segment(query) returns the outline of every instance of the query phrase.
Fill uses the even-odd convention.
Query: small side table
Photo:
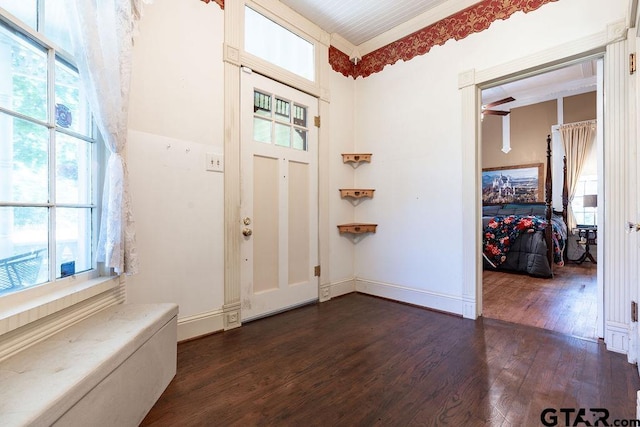
[[[590,245],[597,245],[597,228],[584,228],[579,230],[578,237],[578,243],[584,245],[585,252],[581,256],[581,257],[573,261],[577,264],[580,264],[589,259],[592,263],[597,264],[597,263],[590,251]]]

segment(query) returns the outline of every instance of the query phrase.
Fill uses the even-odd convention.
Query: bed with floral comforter
[[[483,209],[483,246],[484,268],[489,269],[520,272],[539,277],[552,277],[552,268],[549,264],[547,254],[547,245],[545,237],[545,231],[548,225],[544,215],[539,215],[545,207],[540,205],[507,205],[503,207],[484,207],[492,209]],[[560,215],[553,215],[551,220],[554,261],[557,265],[564,265],[563,255],[567,236],[566,227]]]

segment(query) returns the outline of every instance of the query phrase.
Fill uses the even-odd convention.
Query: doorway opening
[[[551,330],[582,338],[595,340],[603,336],[603,287],[598,258],[599,247],[597,233],[599,213],[603,210],[601,201],[603,172],[602,103],[603,62],[601,58],[590,58],[553,70],[482,89],[481,139],[483,256],[482,281],[482,316]],[[552,200],[555,250],[553,265],[545,262],[546,245],[542,249],[534,236],[545,232],[531,227],[523,237],[511,229],[501,239],[505,244],[498,257],[486,257],[491,243],[486,232],[487,227],[531,216],[544,220],[546,191],[552,191]],[[569,177],[563,174],[565,151],[562,134],[564,129],[574,126],[593,126],[590,144],[579,149],[567,146],[572,162],[576,163],[573,153],[581,150],[581,167],[569,166]],[[551,136],[551,155],[550,166],[553,185],[546,187],[547,135]],[[575,221],[562,218],[563,204],[569,204]],[[526,176],[526,169],[540,169],[540,175]],[[563,185],[567,181],[568,200],[563,203]],[[570,139],[565,130],[564,140]]]

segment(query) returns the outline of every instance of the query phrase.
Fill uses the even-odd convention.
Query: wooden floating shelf
[[[377,224],[357,223],[346,224],[338,225],[339,232],[342,233],[360,234],[367,233],[375,233],[376,231]]]
[[[357,199],[362,198],[369,197],[367,198],[372,198],[375,190],[373,189],[340,189],[340,194],[342,198],[348,197]]]
[[[372,154],[370,153],[343,153],[342,155],[343,159],[343,163],[354,163],[367,162],[371,162],[371,158]]]

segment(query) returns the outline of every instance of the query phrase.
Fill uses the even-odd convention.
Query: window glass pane
[[[58,278],[85,271],[91,268],[91,208],[57,208],[56,213],[56,277]]]
[[[261,119],[254,116],[254,125],[253,129],[254,135],[254,141],[266,143],[271,143],[271,126],[272,122],[269,120]]]
[[[583,174],[576,185],[576,189],[571,204],[578,225],[587,226],[592,226],[597,225],[597,207],[585,206],[585,196],[597,195],[598,180],[597,175],[587,175]]]
[[[69,30],[68,29],[66,17],[68,13],[65,7],[65,0],[46,0],[44,7],[44,24],[41,30],[43,33],[60,47],[70,53],[72,53],[72,49]]]
[[[585,212],[584,215],[584,219],[582,223],[582,224],[589,225],[596,225],[595,217],[595,213],[593,212]]]
[[[32,28],[32,29],[36,29],[37,21],[37,0],[0,0],[0,6]]]
[[[32,43],[14,33],[4,26],[0,25],[0,105],[6,108],[43,121],[47,119],[47,67],[46,52]]]
[[[315,81],[315,59],[314,45],[283,27],[248,7],[245,7],[245,28],[244,47],[247,52],[272,63],[309,80]]]
[[[298,126],[307,127],[307,108],[298,105],[294,105],[294,112],[293,123]]]
[[[298,129],[296,128],[294,129],[293,140],[293,148],[296,149],[306,151],[307,149],[307,131],[302,129]]]
[[[597,194],[597,177],[593,177],[589,176],[588,178],[587,176],[584,185],[584,193],[582,194],[589,195]]]
[[[61,133],[56,133],[56,203],[63,203],[87,204],[91,203],[92,197],[90,185],[91,171],[91,154],[92,144],[80,139],[75,138]]]
[[[81,89],[81,85],[79,75],[77,71],[58,59],[56,62],[55,99],[56,125],[66,129],[69,129],[84,135],[90,136],[90,115],[87,102]]]
[[[0,207],[0,293],[6,293],[16,291],[26,287],[46,282],[48,278],[47,258],[48,236],[48,208],[20,207]]]
[[[271,117],[271,95],[265,94],[258,91],[254,91],[254,114],[266,117]]]
[[[13,202],[27,202],[46,203],[48,199],[48,137],[49,133],[47,128],[28,121],[16,118],[0,113],[0,172],[0,201]],[[5,141],[12,141],[12,143],[5,143]]]
[[[275,144],[279,146],[290,147],[291,141],[291,127],[287,125],[284,125],[277,123],[275,125]]]
[[[276,98],[276,103],[275,107],[276,119],[280,121],[290,122],[290,104],[288,101]]]

